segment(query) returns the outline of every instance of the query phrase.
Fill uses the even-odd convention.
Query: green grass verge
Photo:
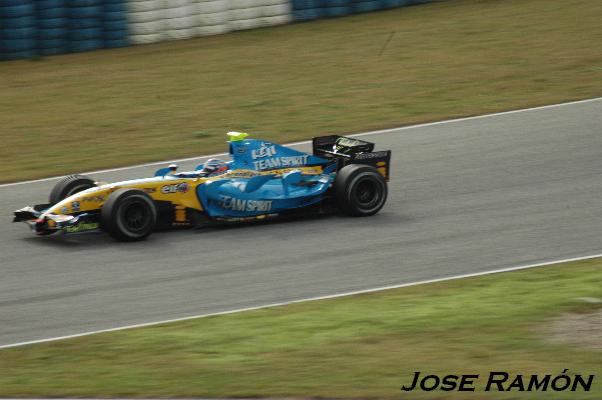
[[[456,0],[348,17],[169,43],[53,57],[38,62],[22,61],[0,63],[0,159],[0,181],[8,181],[70,173],[140,162],[224,151],[226,130],[245,130],[264,138],[286,142],[329,133],[346,133],[593,97],[602,95],[602,1],[584,0]]]
[[[413,371],[447,374],[480,374],[485,377],[489,371],[506,371],[516,374],[560,374],[565,367],[573,374],[596,374],[592,392],[559,392],[555,398],[602,399],[602,352],[548,342],[542,328],[549,319],[567,312],[583,312],[595,306],[577,299],[581,297],[602,297],[602,259],[419,286],[342,298],[302,303],[287,306],[103,334],[0,351],[0,396],[155,397],[243,397],[285,396],[306,397],[401,398],[400,385],[408,383]],[[467,399],[467,393],[415,392],[402,398],[424,398]],[[549,399],[550,392],[512,393],[510,398]],[[507,398],[503,394],[481,390],[469,397],[478,399]]]

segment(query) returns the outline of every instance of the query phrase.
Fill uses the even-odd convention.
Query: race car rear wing
[[[369,165],[375,167],[387,181],[389,181],[391,150],[379,151],[373,151],[375,144],[354,138],[335,135],[314,137],[312,141],[313,154],[319,157],[336,160],[338,170],[349,164],[360,164]]]

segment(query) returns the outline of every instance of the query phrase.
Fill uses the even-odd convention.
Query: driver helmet
[[[202,171],[206,175],[213,175],[220,174],[228,170],[227,164],[223,160],[215,158],[210,158],[204,165]]]

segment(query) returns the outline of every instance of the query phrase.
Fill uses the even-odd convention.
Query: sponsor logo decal
[[[62,214],[68,214],[69,212],[69,210],[67,206],[63,206],[65,207],[62,207],[60,211],[61,211]]]
[[[71,205],[73,212],[79,212],[80,210],[80,203],[79,201],[75,201],[71,203]]]
[[[378,152],[366,153],[356,154],[354,158],[358,160],[363,159],[383,158],[387,156],[387,152],[385,151],[381,151],[383,152]]]
[[[302,155],[298,156],[288,156],[269,158],[259,160],[253,162],[255,169],[266,169],[281,168],[301,166],[307,164],[309,155]]]
[[[85,231],[94,230],[99,228],[99,223],[95,222],[84,222],[76,225],[70,226],[66,226],[66,227],[62,229],[67,233],[76,233]]]
[[[291,167],[293,168],[288,168],[271,170],[267,171],[249,170],[232,170],[227,172],[227,175],[222,176],[225,178],[249,178],[260,175],[274,175],[283,174],[298,169],[298,167]],[[322,169],[315,167],[305,167],[303,170],[303,174],[311,175],[320,174]]]
[[[161,193],[165,194],[180,193],[184,193],[188,192],[189,188],[189,185],[185,182],[183,183],[170,185],[166,185],[161,188]]]
[[[259,158],[263,158],[272,157],[276,154],[276,146],[263,142],[261,146],[257,149],[252,150],[251,157],[255,160]]]
[[[105,199],[105,197],[101,195],[95,195],[97,196],[83,197],[81,200],[84,202],[103,202]]]
[[[240,199],[229,196],[221,195],[219,205],[222,208],[234,211],[247,212],[270,212],[272,205],[272,201],[253,200],[245,199]]]
[[[245,171],[234,171],[230,172],[227,174],[227,178],[251,178],[251,177],[259,175],[259,173],[255,171],[247,170],[243,170]]]

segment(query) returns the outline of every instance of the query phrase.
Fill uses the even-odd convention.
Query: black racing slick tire
[[[380,173],[373,167],[367,165],[355,164],[351,164],[342,168],[337,174],[335,178],[333,187],[336,204],[341,211],[347,215],[359,217],[375,215],[384,205],[387,198],[387,183]]]
[[[70,175],[60,180],[53,188],[48,199],[50,204],[55,204],[72,195],[82,191],[96,186],[95,182],[89,177],[82,175]]]
[[[101,209],[101,228],[118,241],[124,241],[128,242],[142,240],[151,234],[155,228],[157,219],[157,209],[151,197],[142,190],[123,188],[111,193]]]

